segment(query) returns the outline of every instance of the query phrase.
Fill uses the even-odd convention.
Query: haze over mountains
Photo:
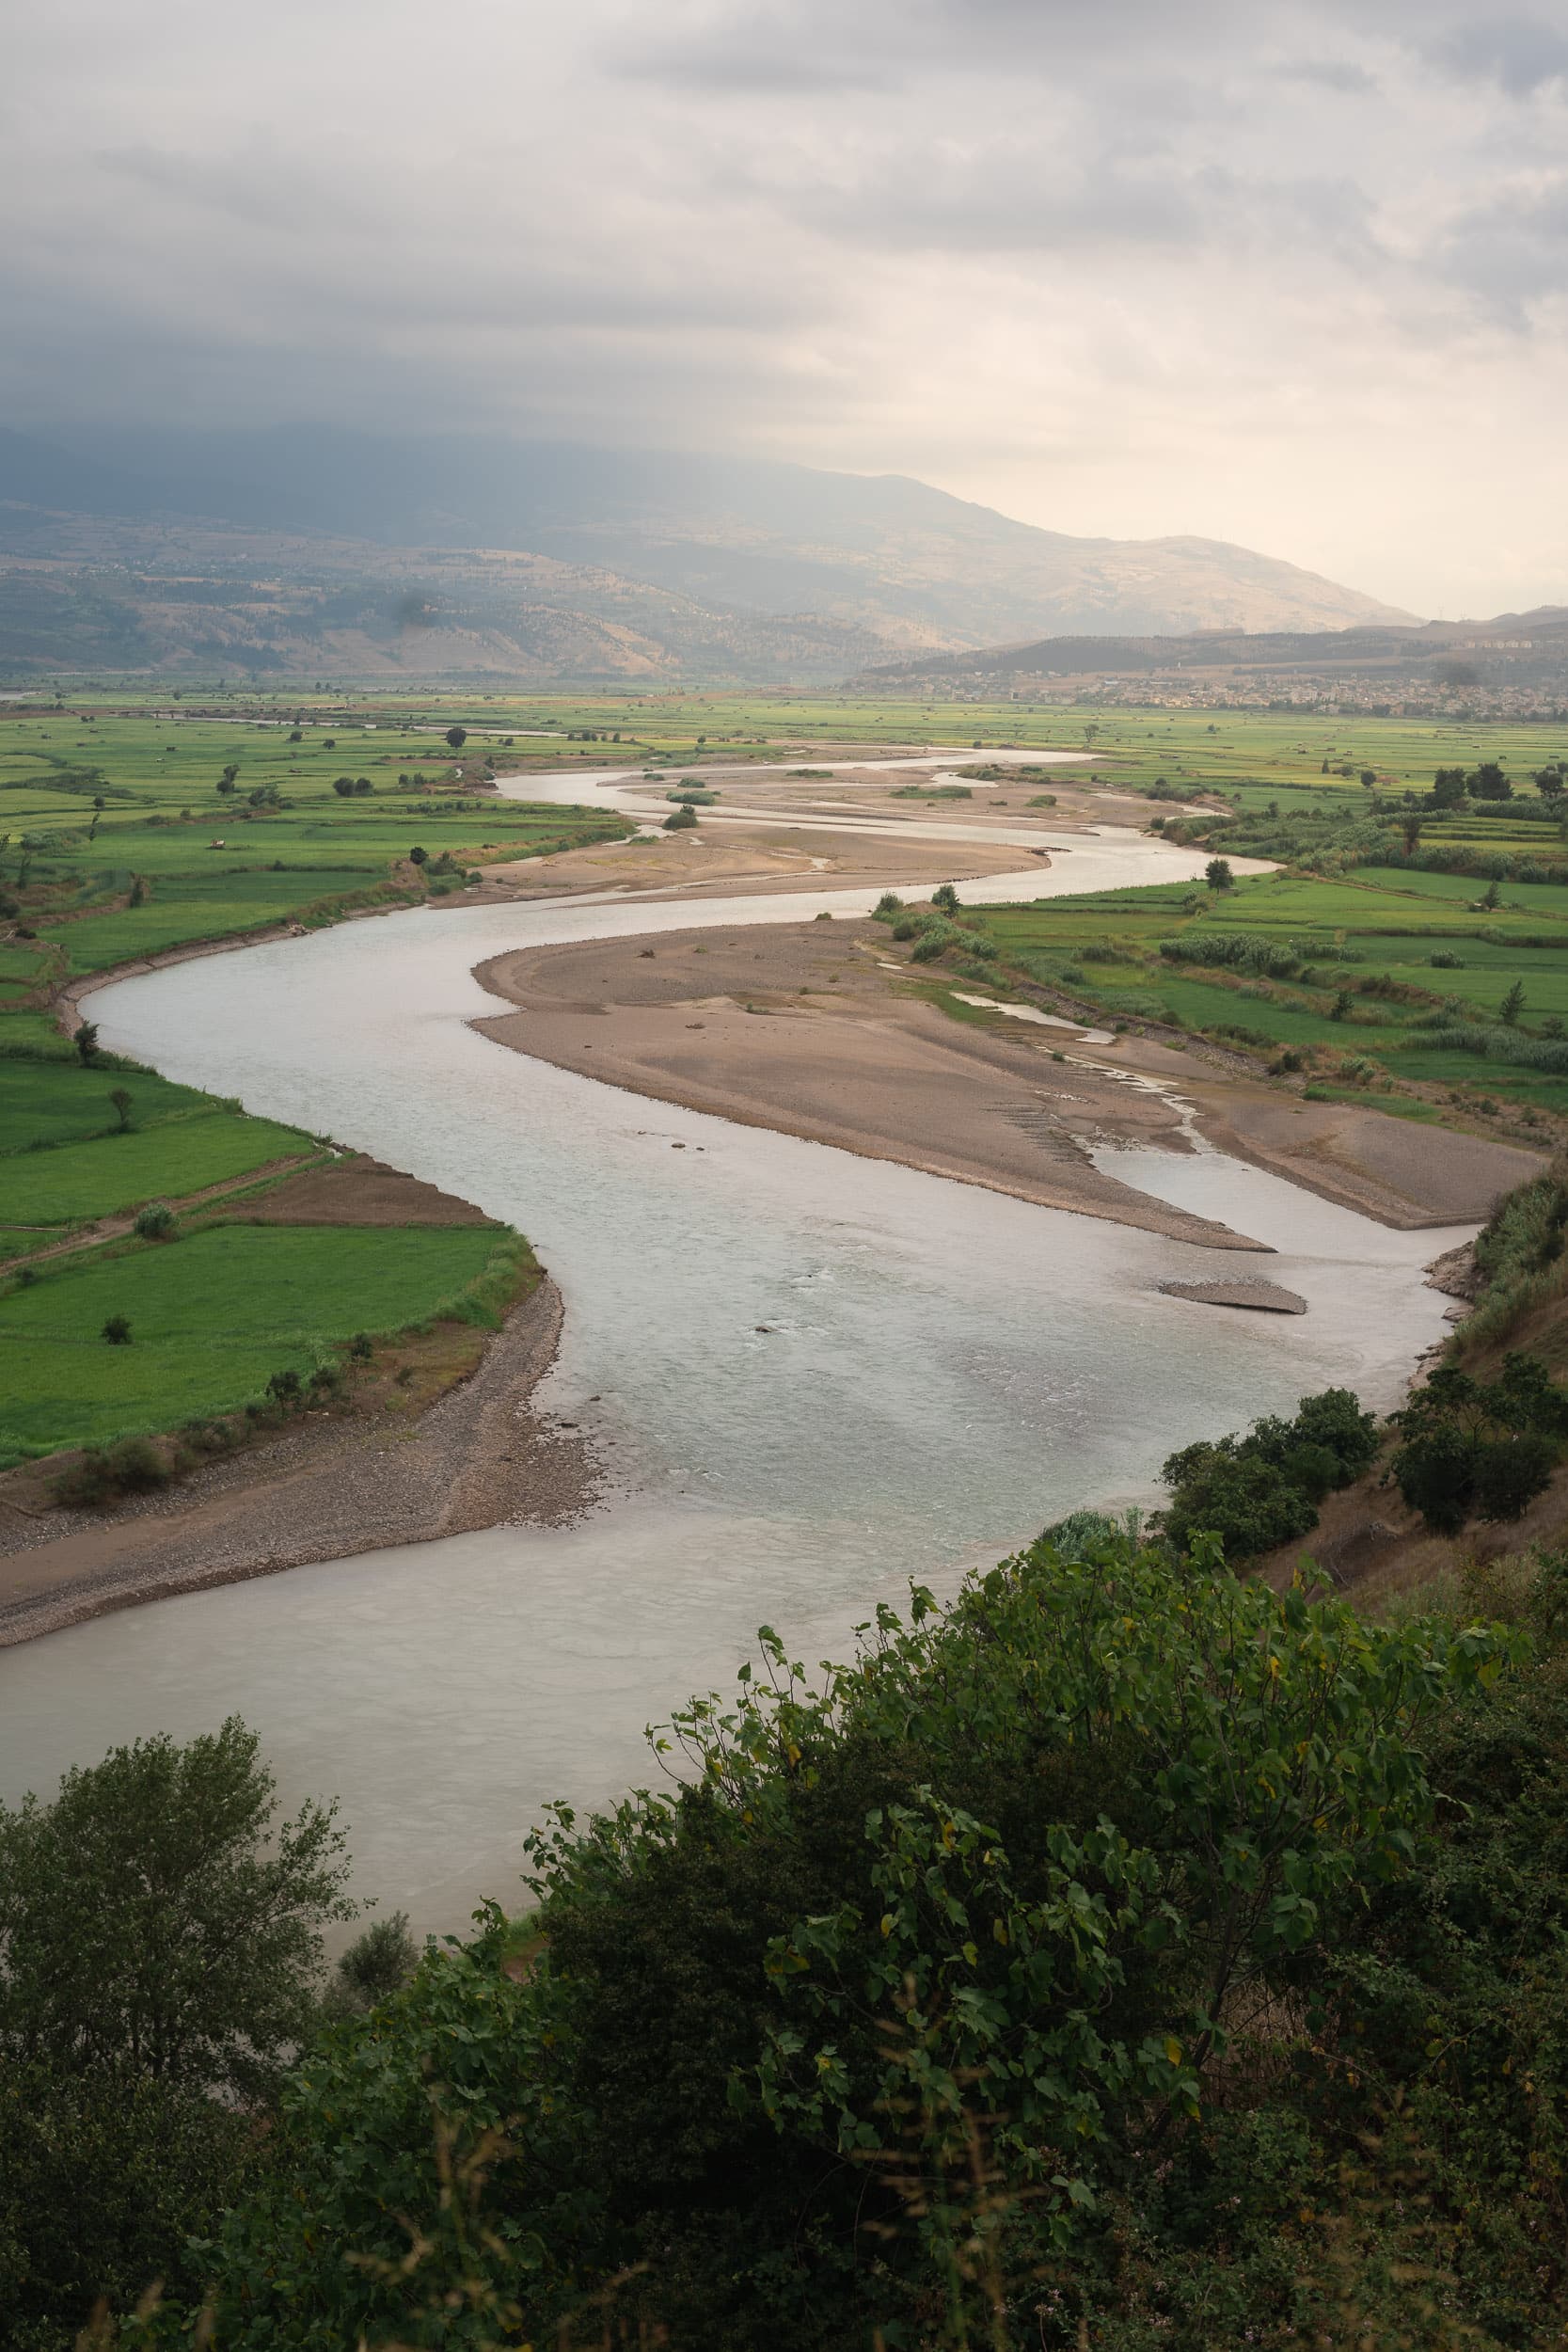
[[[247,432],[75,431],[50,437],[0,431],[0,662],[13,668],[236,669],[352,675],[482,674],[533,680],[698,682],[835,679],[893,657],[953,652],[1032,636],[1180,633],[1218,628],[1317,631],[1413,617],[1283,561],[1206,538],[1089,539],[1040,530],[902,476],[863,477],[755,460],[451,436],[391,439],[322,427]]]

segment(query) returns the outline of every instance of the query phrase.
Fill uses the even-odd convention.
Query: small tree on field
[[[1213,889],[1223,891],[1233,887],[1234,876],[1228,861],[1222,857],[1215,857],[1209,862],[1205,869],[1206,885]]]
[[[83,1021],[72,1033],[72,1041],[80,1061],[84,1067],[91,1066],[96,1056],[99,1035],[98,1024]]]
[[[409,851],[409,861],[418,866],[422,867],[428,863],[428,852],[421,847],[416,846]]]
[[[455,752],[462,749],[467,739],[467,732],[461,725],[453,725],[446,731],[445,739],[451,748]]]
[[[1500,1019],[1505,1025],[1512,1026],[1517,1024],[1526,1001],[1522,979],[1516,979],[1503,999],[1500,1009]]]
[[[120,1313],[110,1314],[103,1326],[101,1336],[106,1343],[113,1345],[125,1345],[132,1343],[132,1327],[128,1319]]]
[[[121,1086],[111,1089],[108,1099],[117,1115],[118,1132],[124,1133],[130,1131],[133,1098],[128,1089]]]

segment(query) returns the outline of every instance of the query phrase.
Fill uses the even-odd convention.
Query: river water
[[[515,1902],[523,1836],[549,1797],[592,1804],[649,1776],[641,1732],[694,1689],[727,1682],[765,1619],[811,1658],[845,1649],[850,1625],[915,1577],[945,1588],[1083,1502],[1152,1502],[1166,1451],[1341,1380],[1386,1406],[1444,1324],[1418,1270],[1457,1234],[1397,1234],[1217,1154],[1117,1153],[1116,1173],[1278,1247],[1279,1256],[1241,1261],[1308,1297],[1307,1318],[1229,1314],[1160,1295],[1159,1279],[1238,1271],[1235,1254],[1213,1252],[640,1099],[497,1047],[465,1024],[495,1007],[470,967],[505,948],[546,941],[862,912],[875,892],[660,904],[574,900],[391,915],[170,968],[105,989],[91,1006],[107,1044],[443,1184],[528,1232],[565,1295],[563,1347],[540,1401],[596,1433],[613,1478],[607,1505],[571,1531],[503,1529],[351,1559],[121,1613],[0,1655],[0,1794],[47,1788],[65,1767],[154,1728],[185,1737],[236,1710],[259,1730],[286,1796],[339,1794],[363,1889],[411,1911],[418,1928],[456,1927],[483,1894]],[[1059,865],[974,885],[989,899],[1182,876],[1195,861],[1132,835],[1079,837]]]

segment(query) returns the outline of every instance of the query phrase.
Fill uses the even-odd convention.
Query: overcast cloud
[[[9,31],[0,99],[0,420],[229,423],[306,420],[733,448],[865,471],[909,471],[1053,529],[1123,536],[1201,532],[1288,556],[1424,612],[1490,612],[1568,596],[1568,0],[1509,15],[1472,0],[1256,1],[744,0],[40,0]]]

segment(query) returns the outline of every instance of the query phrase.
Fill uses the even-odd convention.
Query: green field
[[[493,1227],[321,1228],[231,1224],[210,1227],[185,1239],[41,1266],[32,1283],[0,1295],[0,1464],[135,1433],[167,1430],[187,1418],[235,1409],[259,1396],[271,1374],[288,1368],[303,1373],[327,1349],[356,1332],[390,1332],[451,1310],[513,1237]],[[133,1327],[130,1345],[110,1345],[101,1333],[111,1315],[124,1315]]]
[[[1476,883],[1438,889],[1456,878],[1368,874],[1347,882],[1281,874],[1243,879],[1229,891],[1207,894],[1178,884],[986,910],[981,922],[1012,971],[1130,1023],[1153,1019],[1266,1050],[1290,1048],[1344,1060],[1371,1058],[1386,1072],[1414,1082],[1476,1087],[1514,1098],[1525,1108],[1568,1111],[1568,1072],[1539,1072],[1506,1061],[1506,1038],[1486,1053],[1433,1051],[1426,1043],[1446,1007],[1452,1022],[1501,1030],[1504,1001],[1517,983],[1524,1003],[1509,1033],[1522,1046],[1549,1045],[1568,1025],[1568,889],[1545,885],[1510,884],[1497,910],[1475,909]],[[1283,977],[1210,960],[1176,961],[1161,946],[1196,933],[1199,938],[1255,937],[1299,958],[1299,970]],[[1458,961],[1434,966],[1434,954]]]
[[[132,1209],[157,1199],[192,1194],[282,1158],[296,1158],[312,1151],[311,1139],[295,1130],[270,1121],[214,1108],[203,1114],[182,1114],[156,1126],[45,1149],[21,1152],[0,1158],[0,1218],[18,1225],[66,1226]]]
[[[171,1115],[211,1109],[211,1098],[146,1070],[129,1076],[104,1066],[85,1067],[73,1057],[42,1064],[24,1059],[0,1060],[0,1146],[5,1154],[28,1150],[37,1145],[71,1142],[108,1134],[119,1125],[118,1113],[110,1099],[111,1091],[123,1084],[133,1096],[133,1120],[139,1129]]]

